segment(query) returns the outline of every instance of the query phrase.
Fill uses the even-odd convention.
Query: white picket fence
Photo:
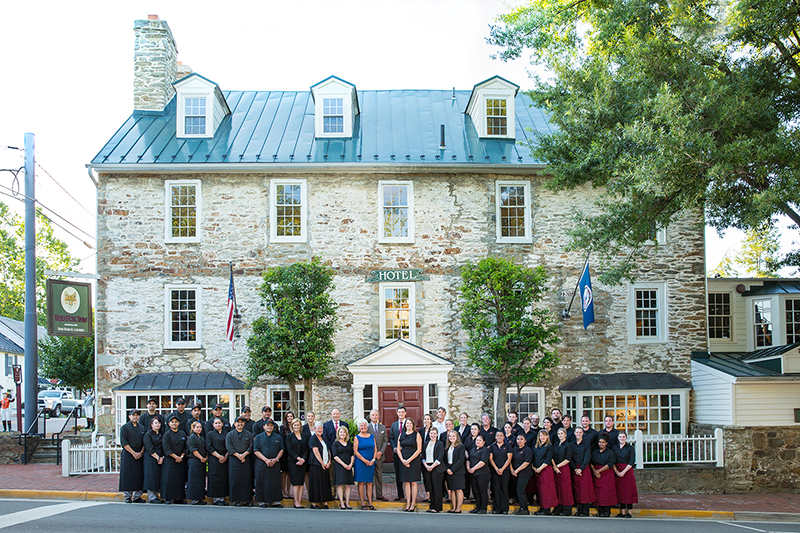
[[[120,470],[120,463],[122,447],[113,444],[109,445],[106,436],[96,437],[96,433],[92,434],[92,442],[88,444],[72,445],[68,439],[62,440],[62,476],[93,474],[118,474]]]
[[[718,467],[724,467],[723,438],[723,432],[722,428],[716,428],[713,435],[688,436],[674,435],[644,435],[641,430],[636,430],[633,437],[634,443],[637,469],[655,465],[674,465],[713,464]]]

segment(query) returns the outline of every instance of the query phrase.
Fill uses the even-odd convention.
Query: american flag
[[[236,305],[235,302],[235,294],[234,289],[233,274],[232,267],[231,270],[228,297],[228,301],[227,334],[226,338],[232,343],[232,349],[234,349],[234,318]]]

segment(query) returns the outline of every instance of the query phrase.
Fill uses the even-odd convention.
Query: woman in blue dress
[[[358,483],[358,493],[361,503],[361,508],[367,510],[375,510],[372,500],[373,484],[375,467],[376,445],[374,436],[368,433],[368,424],[366,420],[362,418],[357,421],[357,425],[360,433],[354,437],[353,449],[356,457],[355,466],[355,482]],[[365,504],[364,499],[365,486],[366,488],[368,504]]]

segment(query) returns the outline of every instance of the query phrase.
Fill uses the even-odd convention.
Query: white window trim
[[[308,236],[308,206],[307,183],[306,179],[272,179],[270,182],[270,195],[269,199],[270,207],[270,242],[290,243],[307,242]],[[278,185],[301,185],[301,234],[298,236],[277,236],[277,207],[276,202]]]
[[[192,284],[167,284],[164,288],[164,294],[165,298],[164,303],[165,307],[164,318],[164,349],[198,349],[202,347],[202,290],[200,285]],[[196,314],[196,341],[190,342],[171,341],[171,290],[195,290]]]
[[[165,180],[165,243],[197,243],[201,242],[202,236],[202,205],[201,180],[193,179],[195,180]],[[172,193],[171,186],[193,185],[195,189],[196,232],[194,237],[172,237],[171,195]]]
[[[545,416],[549,416],[549,411],[545,405],[546,399],[544,387],[526,386],[522,388],[522,394],[531,393],[539,393],[539,410],[537,413],[542,421]],[[496,386],[493,390],[493,405],[494,411],[496,414],[499,398],[499,390]],[[518,423],[521,424],[523,419],[531,415],[533,413],[518,413]],[[512,385],[507,389],[507,393],[517,393],[516,386]]]
[[[565,391],[562,395],[562,411],[566,414],[566,395],[576,396],[576,414],[577,420],[573,420],[572,427],[581,427],[580,421],[584,412],[583,403],[584,397],[611,396],[631,396],[670,395],[679,394],[681,397],[680,413],[681,435],[687,435],[689,419],[689,390],[683,389],[640,389],[636,390],[617,390],[595,391]],[[591,419],[591,427],[596,429],[603,424],[603,420],[597,420]],[[648,420],[648,424],[653,422]]]
[[[653,246],[658,244],[658,246],[662,246],[667,244],[667,230],[664,226],[664,228],[659,228],[656,232],[656,237],[655,241],[651,240],[646,240],[642,245],[649,246]]]
[[[784,330],[785,320],[785,307],[781,306],[782,300],[776,295],[771,296],[756,296],[746,298],[747,305],[746,314],[748,332],[747,337],[748,351],[752,351],[772,348],[779,345],[785,338]],[[757,346],[755,335],[755,301],[769,301],[770,305],[772,330],[772,344],[768,346]]]
[[[512,127],[514,123],[512,116],[513,107],[510,103],[514,98],[507,95],[500,95],[484,94],[482,104],[482,119],[483,135],[480,137],[489,138],[507,138],[514,137]],[[506,134],[488,134],[488,128],[489,117],[488,113],[488,100],[506,100]]]
[[[792,344],[788,342],[787,335],[787,331],[788,323],[786,319],[786,301],[800,301],[800,298],[788,296],[780,297],[779,305],[781,324],[780,324],[782,336],[783,344]]]
[[[377,193],[378,201],[378,243],[414,243],[415,228],[414,219],[414,189],[412,181],[386,181],[380,180],[378,183],[378,189]],[[408,237],[384,237],[384,209],[383,190],[384,186],[394,186],[392,185],[408,186]]]
[[[348,92],[334,93],[329,93],[322,91],[316,95],[315,116],[315,138],[349,138],[353,137],[353,112],[352,93]],[[340,98],[343,100],[343,113],[344,121],[343,132],[324,132],[324,99],[333,99]]]
[[[628,344],[653,344],[666,343],[669,337],[667,328],[668,304],[666,288],[666,282],[644,282],[642,283],[629,284],[628,313]],[[636,331],[635,291],[638,289],[657,289],[658,309],[657,327],[658,333],[658,337],[649,337],[637,338]]]
[[[386,339],[386,324],[385,289],[394,288],[405,288],[409,289],[409,337],[408,342],[416,345],[416,319],[415,310],[416,306],[415,287],[415,283],[379,283],[379,304],[380,340],[379,345],[384,346],[393,342],[397,339]]]
[[[726,291],[708,290],[706,296],[706,302],[707,310],[706,314],[707,320],[707,332],[709,343],[733,344],[736,338],[734,308],[734,294],[730,291]],[[711,338],[710,333],[711,328],[710,321],[710,305],[707,298],[712,294],[728,294],[729,298],[730,315],[728,315],[730,319],[729,328],[729,338]],[[722,315],[714,315],[718,317]]]
[[[502,181],[498,180],[496,183],[495,193],[496,217],[496,239],[498,243],[532,243],[532,216],[531,193],[531,186],[529,181]],[[503,237],[501,223],[501,208],[500,191],[503,186],[523,186],[525,193],[525,213],[526,235],[523,237]]]
[[[177,110],[177,137],[181,138],[198,139],[213,138],[213,131],[214,97],[213,92],[204,92],[192,91],[190,92],[178,91]],[[187,134],[185,130],[185,100],[188,98],[204,98],[206,101],[205,109],[206,127],[204,134]]]

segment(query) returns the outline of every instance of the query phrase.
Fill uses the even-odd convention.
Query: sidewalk
[[[666,517],[684,517],[709,518],[733,520],[738,518],[800,521],[800,494],[739,494],[717,495],[686,495],[640,494],[639,501],[634,510],[634,516],[647,517],[661,516]],[[107,474],[61,477],[61,466],[33,464],[29,465],[0,465],[0,497],[113,500],[122,500],[121,495],[118,491],[118,475]],[[396,492],[393,474],[384,474],[384,495],[390,502],[375,502],[377,508],[400,508],[402,504],[393,502]],[[351,503],[358,503],[357,493],[354,487],[351,497]],[[420,482],[420,500],[424,498],[423,486]],[[285,500],[284,505],[291,505],[291,500]],[[463,509],[468,510],[472,507],[465,505]],[[427,505],[421,505],[421,509],[426,509]]]

